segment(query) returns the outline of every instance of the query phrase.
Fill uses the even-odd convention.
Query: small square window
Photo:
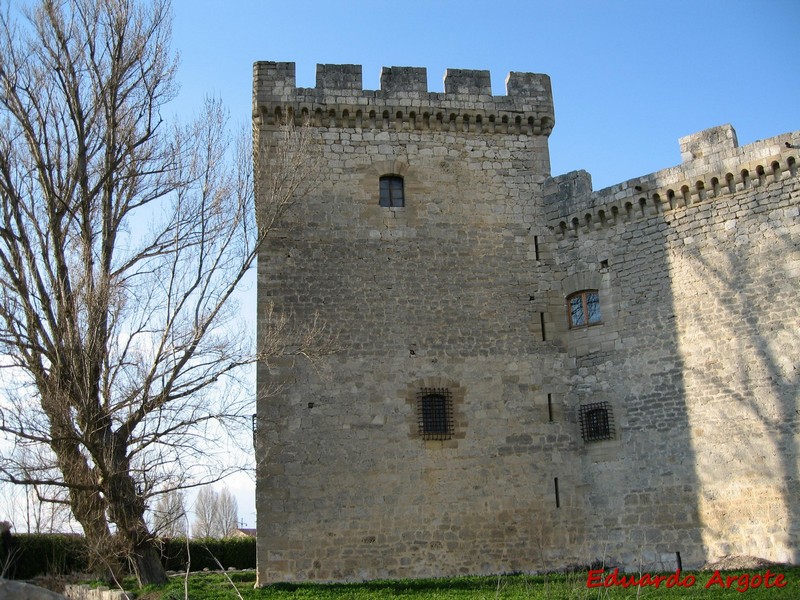
[[[404,192],[404,185],[403,178],[399,176],[391,176],[387,175],[380,178],[380,200],[379,202],[381,207],[405,207]]]
[[[601,319],[599,295],[598,290],[586,290],[570,295],[567,299],[569,322],[570,328],[584,327],[601,323]]]
[[[448,388],[420,388],[417,393],[417,412],[420,437],[426,440],[450,440],[453,434],[453,417],[452,398]]]
[[[582,437],[584,441],[596,441],[610,439],[614,439],[614,433],[613,414],[611,406],[608,402],[599,402],[580,406],[580,424]]]

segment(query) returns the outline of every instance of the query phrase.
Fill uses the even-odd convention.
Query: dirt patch
[[[712,571],[715,570],[725,571],[742,570],[757,570],[769,567],[785,567],[790,566],[784,563],[778,563],[761,558],[752,556],[742,555],[744,556],[726,556],[714,562],[708,562],[703,565],[702,570]]]

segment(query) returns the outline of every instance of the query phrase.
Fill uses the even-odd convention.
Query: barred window
[[[569,324],[570,328],[585,327],[601,323],[599,294],[597,290],[585,290],[569,295],[567,301]]]
[[[606,402],[600,402],[587,404],[580,406],[580,424],[582,437],[584,441],[596,441],[610,439],[614,438],[614,433],[613,413],[610,403]]]
[[[420,388],[417,393],[417,412],[420,437],[426,440],[450,440],[454,431],[452,400],[449,388]]]
[[[381,207],[405,207],[404,192],[404,182],[402,177],[394,175],[388,175],[380,177],[380,198],[379,203]]]

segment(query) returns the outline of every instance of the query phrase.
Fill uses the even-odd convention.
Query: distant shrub
[[[222,540],[221,548],[224,559],[219,559],[225,568],[234,567],[238,569],[254,569],[256,566],[256,539],[249,537],[243,538],[230,538]]]
[[[220,569],[214,559],[215,557],[224,568],[253,569],[256,565],[256,538],[226,538],[224,539],[190,539],[188,545],[191,571],[201,571],[206,568],[210,570]],[[167,570],[176,571],[185,571],[187,562],[187,543],[185,538],[163,539],[162,562]]]
[[[85,538],[77,535],[45,534],[19,534],[13,536],[10,553],[5,546],[0,545],[0,561],[5,577],[15,579],[30,579],[39,575],[60,575],[79,572],[86,572],[88,568],[87,549]]]
[[[40,575],[59,575],[88,572],[88,550],[85,537],[77,535],[45,534],[20,534],[13,537],[11,557],[0,543],[0,575],[10,579],[31,579]],[[256,565],[256,538],[228,538],[223,539],[190,539],[188,549],[191,559],[190,567],[191,571],[214,570],[220,569],[214,558],[225,568],[254,569]],[[162,562],[167,570],[185,571],[187,562],[187,547],[185,538],[163,539],[162,552]]]

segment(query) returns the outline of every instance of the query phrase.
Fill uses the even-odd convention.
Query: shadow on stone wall
[[[798,249],[790,233],[799,229],[793,216],[766,201],[755,202],[752,197],[742,197],[740,204],[750,203],[751,211],[745,219],[731,220],[729,227],[717,226],[716,239],[696,239],[701,248],[686,247],[675,254],[672,267],[678,278],[683,305],[677,324],[681,332],[687,391],[692,400],[690,424],[692,428],[700,483],[699,505],[705,528],[704,537],[712,558],[734,553],[744,553],[796,564],[800,514],[800,477],[798,461],[798,410],[800,406],[800,313],[797,302]]]

